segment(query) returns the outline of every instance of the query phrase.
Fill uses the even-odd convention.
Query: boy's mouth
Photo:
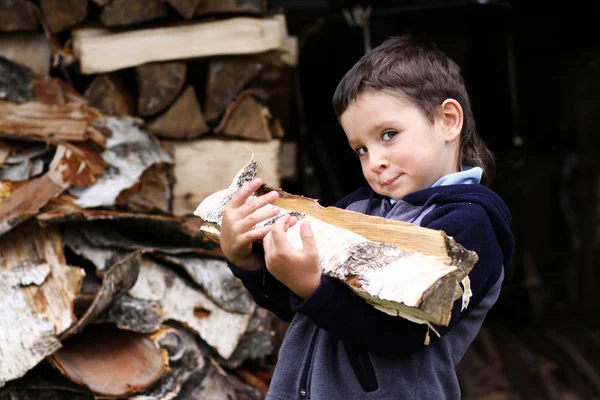
[[[394,177],[382,182],[381,183],[382,186],[388,186],[395,182],[402,174],[401,174]]]

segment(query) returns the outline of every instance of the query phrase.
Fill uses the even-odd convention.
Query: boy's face
[[[407,101],[383,92],[364,92],[352,103],[340,117],[340,121],[351,147],[359,157],[364,175],[372,189],[378,193],[398,200],[411,193],[429,187],[443,176],[456,172],[458,140],[449,138],[443,118],[437,118],[434,124],[430,123],[420,110]]]

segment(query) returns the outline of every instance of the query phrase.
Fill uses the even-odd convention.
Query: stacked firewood
[[[255,305],[241,283],[232,276],[217,245],[205,238],[198,229],[202,221],[191,213],[208,194],[228,186],[234,173],[253,156],[262,165],[258,175],[275,186],[293,175],[280,160],[293,167],[294,146],[282,146],[296,58],[295,38],[288,36],[284,16],[267,14],[265,1],[159,0],[39,0],[0,0],[0,243],[0,399],[136,398],[141,399],[258,399],[264,397],[272,372],[275,323],[271,314]]]

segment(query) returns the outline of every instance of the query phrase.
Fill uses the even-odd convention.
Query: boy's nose
[[[386,158],[382,157],[371,157],[370,167],[373,172],[379,172],[385,170],[389,165],[389,163]]]

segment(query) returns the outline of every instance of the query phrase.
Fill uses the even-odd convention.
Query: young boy
[[[291,322],[282,345],[267,399],[460,399],[460,389],[455,368],[476,336],[487,313],[499,296],[503,275],[503,267],[511,258],[513,247],[509,212],[503,201],[488,187],[494,172],[493,158],[476,131],[468,96],[458,66],[432,44],[409,37],[390,38],[368,53],[344,76],[334,95],[333,106],[351,147],[356,153],[369,186],[360,189],[342,199],[336,206],[355,211],[413,223],[428,228],[443,230],[466,248],[477,252],[480,259],[463,283],[464,295],[454,303],[450,327],[436,327],[441,336],[424,346],[426,326],[380,312],[355,295],[341,282],[320,274],[316,245],[308,223],[300,224],[303,250],[294,249],[284,233],[296,221],[288,216],[279,218],[271,227],[252,229],[255,224],[278,214],[277,207],[263,207],[277,198],[276,192],[272,192],[247,202],[248,197],[262,184],[258,179],[246,184],[226,207],[221,228],[221,246],[234,275],[241,279],[259,305],[273,311],[279,318]],[[263,238],[264,254],[251,245]]]

